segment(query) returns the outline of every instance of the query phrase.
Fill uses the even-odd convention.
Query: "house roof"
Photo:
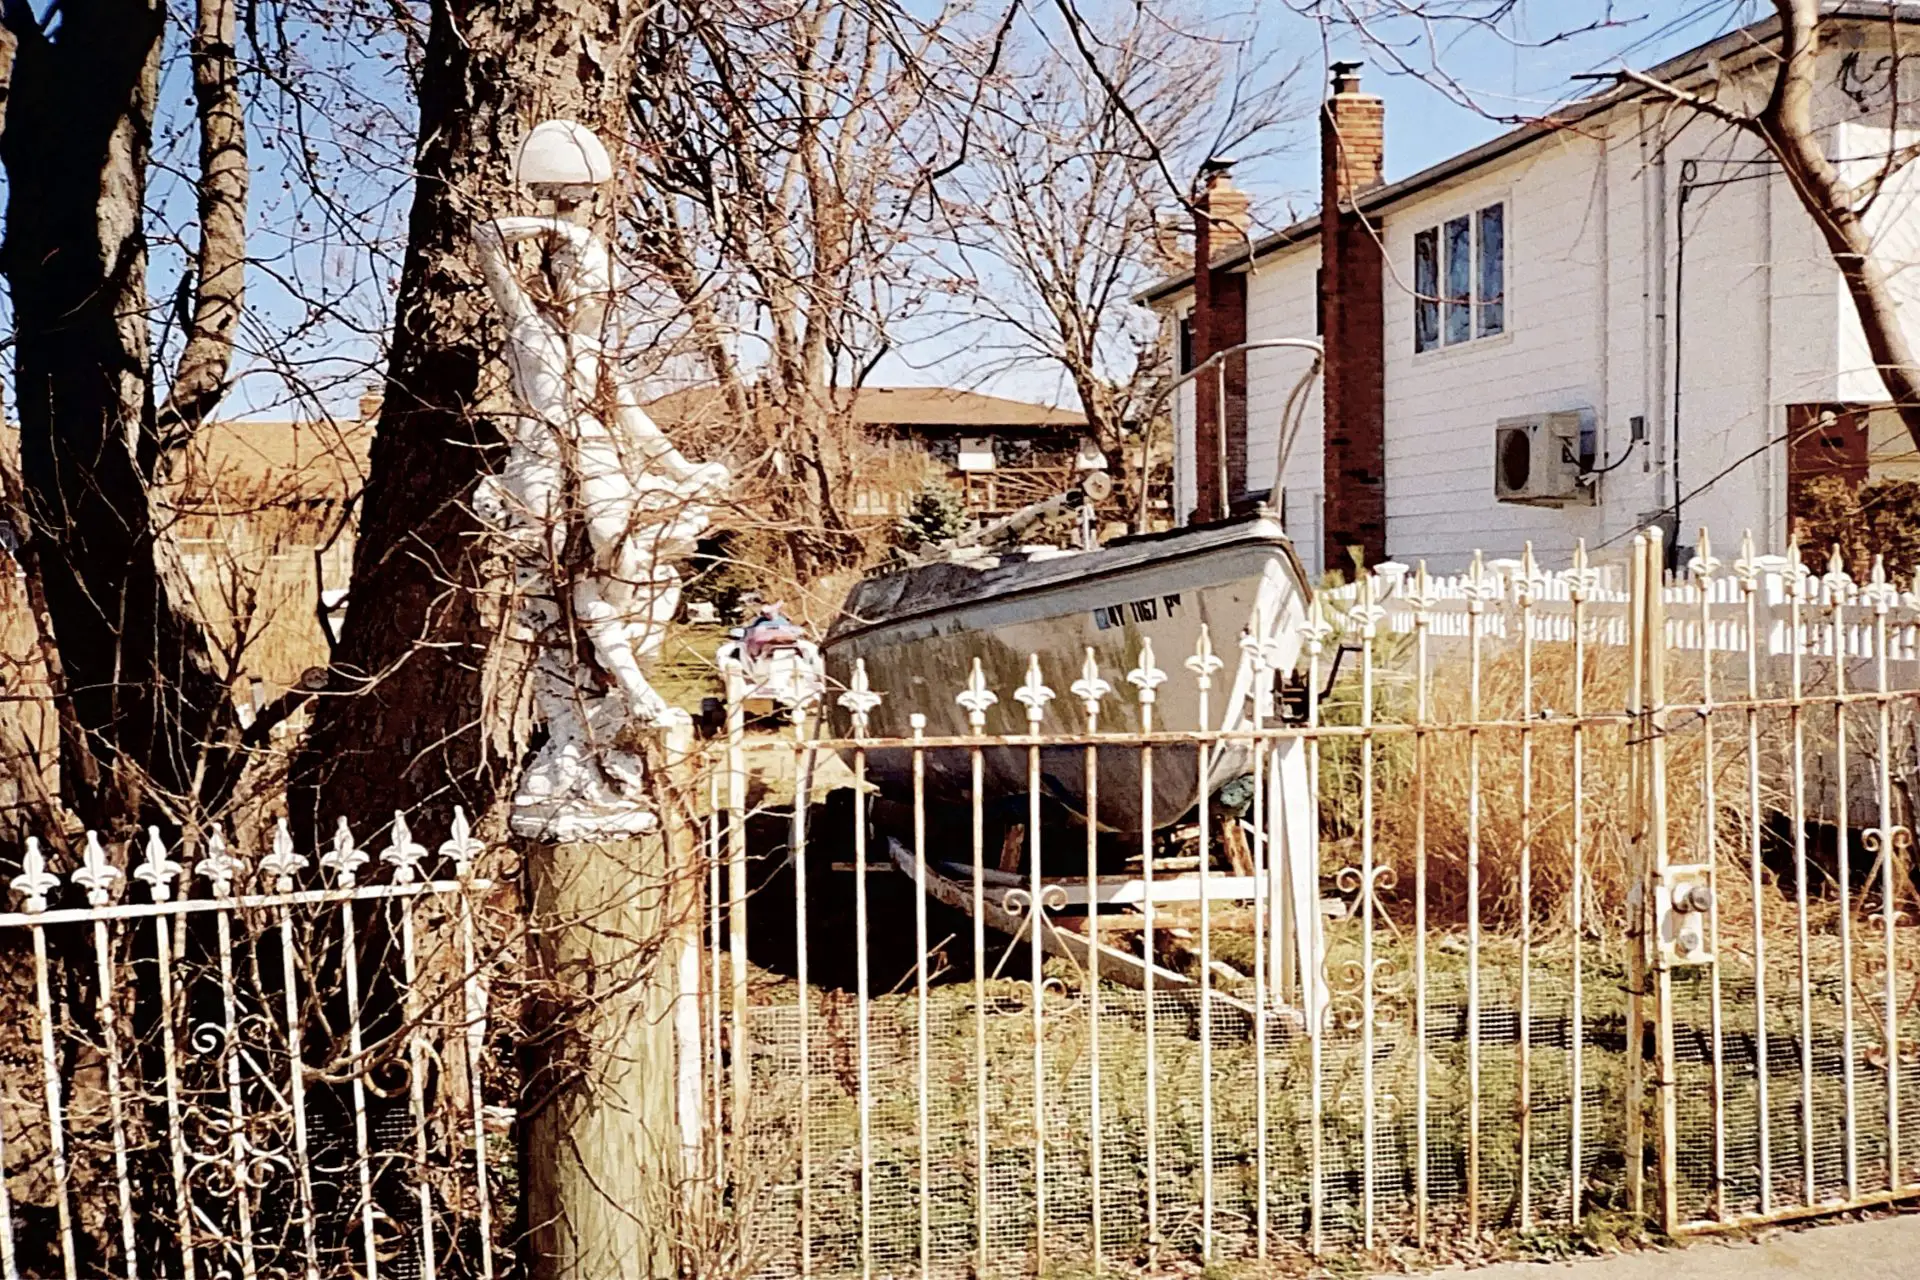
[[[255,506],[342,500],[359,490],[367,476],[373,424],[354,422],[219,421],[206,423],[196,431],[175,468],[180,486],[177,502],[188,509],[246,504]]]
[[[346,500],[363,487],[368,473],[373,423],[349,420],[313,422],[236,420],[207,422],[198,427],[171,464],[170,497],[176,509],[205,513]],[[0,428],[7,438],[1,448],[17,454],[19,424],[7,421]]]
[[[862,387],[856,390],[836,389],[836,402],[844,407],[851,397],[851,417],[856,424],[873,427],[926,428],[942,427],[1011,430],[1077,429],[1085,425],[1082,412],[956,388],[902,387]],[[709,386],[672,392],[647,404],[648,413],[666,427],[697,420],[717,421],[723,411],[720,392]]]
[[[1539,120],[1532,121],[1399,180],[1372,189],[1358,196],[1356,206],[1363,213],[1381,212],[1396,203],[1483,166],[1600,113],[1652,92],[1643,86],[1626,82],[1572,103]],[[1770,17],[1720,36],[1646,70],[1649,77],[1672,84],[1707,70],[1708,64],[1766,44],[1778,34],[1778,18]],[[1321,217],[1315,214],[1214,258],[1215,267],[1242,267],[1270,254],[1317,237]],[[1822,6],[1827,18],[1920,24],[1920,4],[1880,0],[1829,0]],[[1149,305],[1167,300],[1193,287],[1192,270],[1170,276],[1135,295],[1134,301]]]

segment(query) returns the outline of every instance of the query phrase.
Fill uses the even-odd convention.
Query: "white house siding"
[[[1784,323],[1793,345],[1832,348],[1831,304],[1815,296],[1802,307],[1774,307],[1778,255],[1773,248],[1772,167],[1759,161],[1753,144],[1711,122],[1695,119],[1668,147],[1669,243],[1661,249],[1671,284],[1666,385],[1654,403],[1662,406],[1667,446],[1678,487],[1678,539],[1691,545],[1702,526],[1717,533],[1723,550],[1750,527],[1763,546],[1771,546],[1780,512],[1772,491],[1785,454],[1769,442],[1785,415],[1773,413],[1770,382],[1793,382],[1769,377],[1775,346],[1773,328]],[[1671,483],[1647,507],[1650,511],[1676,500]],[[1684,203],[1681,199],[1689,159],[1698,165]]]
[[[1316,274],[1321,255],[1315,241],[1270,256],[1257,263],[1247,284],[1248,340],[1314,337],[1316,325]],[[1286,399],[1310,363],[1302,352],[1282,349],[1249,353],[1247,419],[1249,488],[1256,490],[1272,488]],[[1323,418],[1320,388],[1309,388],[1305,410],[1283,478],[1285,525],[1304,563],[1315,570],[1322,565]]]
[[[1195,397],[1193,386],[1190,381],[1174,393],[1172,414],[1175,446],[1173,490],[1175,520],[1181,519],[1197,505],[1197,485],[1195,477],[1195,448],[1194,427]],[[1176,311],[1176,321],[1183,321],[1191,315],[1192,307],[1190,298]],[[1177,335],[1177,322],[1171,331]]]
[[[1493,439],[1498,419],[1532,412],[1603,407],[1600,351],[1601,279],[1606,212],[1594,141],[1568,133],[1521,154],[1509,163],[1481,169],[1468,179],[1396,204],[1384,220],[1383,239],[1388,258],[1384,306],[1386,329],[1385,381],[1387,550],[1395,558],[1428,560],[1434,568],[1456,568],[1480,548],[1491,555],[1516,554],[1529,539],[1541,556],[1562,561],[1580,536],[1596,542],[1603,528],[1596,509],[1578,504],[1555,510],[1495,501]],[[1413,351],[1412,265],[1416,232],[1498,201],[1506,201],[1506,334],[1419,354]]]
[[[1749,139],[1711,122],[1633,105],[1533,146],[1444,188],[1396,203],[1382,221],[1390,262],[1385,290],[1388,554],[1456,568],[1476,550],[1515,556],[1529,540],[1542,558],[1563,559],[1578,538],[1605,554],[1674,500],[1674,392],[1679,390],[1680,541],[1691,545],[1703,525],[1725,546],[1751,528],[1761,549],[1778,549],[1785,538],[1785,407],[1789,403],[1835,398],[1839,332],[1837,278],[1808,219]],[[1502,198],[1507,202],[1507,334],[1417,355],[1412,350],[1411,244],[1417,231]],[[1535,508],[1493,498],[1493,430],[1501,417],[1582,407],[1595,413],[1600,461],[1619,464],[1599,480],[1598,504]],[[1695,162],[1687,208],[1684,269],[1679,252],[1680,189],[1688,161]],[[1647,438],[1628,453],[1633,418],[1643,418]]]
[[[1920,345],[1920,166],[1909,165],[1886,179],[1866,217],[1876,259],[1886,271],[1910,342]],[[1855,310],[1842,282],[1834,278],[1839,305],[1840,320],[1837,399],[1868,401],[1889,399],[1871,356]],[[1917,139],[1914,129],[1890,131],[1884,127],[1860,121],[1848,121],[1837,125],[1834,152],[1839,156],[1856,158],[1842,170],[1851,182],[1864,183],[1878,178],[1880,166],[1870,158],[1883,155],[1892,147],[1911,147]]]

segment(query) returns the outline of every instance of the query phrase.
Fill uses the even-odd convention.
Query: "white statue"
[[[644,664],[657,651],[679,600],[679,576],[672,562],[689,554],[708,521],[705,500],[723,491],[729,478],[724,465],[693,463],[680,454],[644,411],[605,340],[614,284],[611,256],[600,238],[565,215],[611,175],[606,155],[593,133],[574,123],[549,121],[537,127],[522,146],[515,177],[534,194],[555,200],[559,216],[499,218],[475,224],[473,235],[486,285],[508,324],[507,362],[520,417],[503,470],[476,490],[475,510],[511,540],[523,602],[520,623],[540,650],[536,665],[535,708],[549,735],[516,789],[512,825],[522,836],[559,841],[636,834],[655,824],[644,793],[644,770],[628,734],[686,714],[668,706],[644,676]],[[522,276],[511,247],[529,241],[541,248],[540,268]],[[592,656],[580,657],[575,628]],[[585,563],[566,564],[570,549]]]

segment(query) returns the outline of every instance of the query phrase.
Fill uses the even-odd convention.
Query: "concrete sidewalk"
[[[1504,1263],[1476,1270],[1436,1272],[1438,1277],[1459,1276],[1480,1280],[1664,1280],[1785,1280],[1819,1276],[1823,1280],[1898,1280],[1909,1277],[1920,1280],[1920,1213],[1868,1221],[1832,1224],[1798,1230],[1776,1229],[1754,1238],[1724,1242],[1705,1238],[1682,1248],[1557,1263]]]

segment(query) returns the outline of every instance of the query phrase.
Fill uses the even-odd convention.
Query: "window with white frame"
[[[1419,231],[1414,235],[1414,350],[1420,353],[1505,333],[1505,204],[1497,202]]]

